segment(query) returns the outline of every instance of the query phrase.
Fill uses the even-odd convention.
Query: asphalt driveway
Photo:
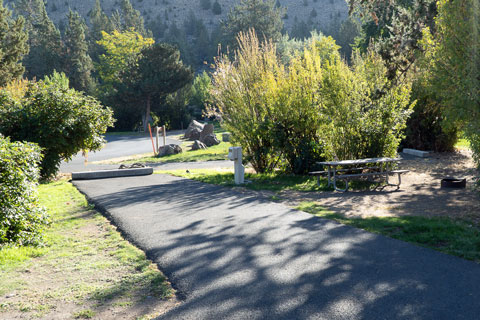
[[[88,153],[88,159],[89,163],[85,163],[85,160],[80,151],[70,162],[61,162],[60,171],[65,173],[85,171],[89,171],[118,168],[118,165],[104,165],[92,164],[91,162],[107,160],[114,158],[122,157],[139,154],[152,153],[153,151],[152,143],[149,135],[105,135],[106,144],[105,147],[98,151]],[[167,136],[166,143],[169,144],[181,144],[181,141],[173,139]],[[178,134],[178,132],[176,131],[171,134]],[[160,141],[161,145],[163,142],[161,139]]]
[[[480,265],[451,256],[315,217],[260,198],[254,192],[240,193],[234,190],[165,175],[148,176],[86,181],[76,181],[75,185],[112,219],[125,235],[142,248],[167,276],[185,301],[181,304],[160,319],[478,319],[480,312]]]

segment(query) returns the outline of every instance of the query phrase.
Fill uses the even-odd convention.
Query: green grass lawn
[[[67,318],[90,318],[96,315],[100,318],[110,318],[112,312],[118,312],[119,316],[125,314],[130,318],[140,317],[148,313],[155,315],[155,308],[160,308],[174,296],[174,292],[164,275],[148,260],[143,252],[124,240],[107,219],[93,209],[82,195],[68,182],[62,181],[38,186],[41,204],[47,208],[52,220],[52,224],[45,233],[46,246],[40,248],[28,247],[0,247],[0,318],[18,318],[52,317],[58,312],[63,313],[67,312]]]
[[[287,190],[291,190],[304,192],[327,191],[333,191],[333,187],[328,187],[328,183],[327,178],[320,178],[320,185],[317,185],[316,177],[300,175],[291,175],[280,173],[263,174],[255,173],[246,173],[245,176],[246,183],[241,186],[253,190],[265,190],[277,192]],[[191,169],[188,174],[185,170],[172,170],[156,171],[156,173],[162,173],[191,179],[207,183],[230,187],[236,186],[234,182],[234,176],[233,169]],[[349,184],[350,189],[367,190],[375,187],[377,184],[365,181],[354,181]],[[338,182],[339,187],[343,187],[343,182]]]
[[[149,155],[143,157],[131,159],[127,159],[119,163],[129,164],[130,163],[159,163],[182,162],[211,161],[216,160],[227,160],[228,152],[229,147],[231,147],[230,143],[221,142],[220,144],[203,150],[199,150],[191,151],[184,145],[181,147],[185,150],[182,153],[158,158],[153,156],[153,152]]]
[[[415,216],[391,217],[353,218],[347,218],[341,215],[329,211],[317,204],[312,202],[304,202],[297,209],[304,211],[323,218],[332,219],[343,224],[349,225],[366,230],[370,232],[382,234],[390,237],[419,245],[457,256],[480,263],[480,227],[467,221],[458,221],[448,218],[421,217]]]
[[[308,191],[317,191],[334,190],[331,188],[327,187],[327,179],[321,179],[321,185],[317,186],[315,178],[305,176],[277,174],[258,174],[246,173],[245,176],[247,183],[241,186],[253,190],[260,190],[281,191],[285,190]],[[188,173],[184,170],[155,171],[158,173],[164,173],[212,184],[230,187],[236,186],[234,182],[234,178],[233,169],[193,169]]]

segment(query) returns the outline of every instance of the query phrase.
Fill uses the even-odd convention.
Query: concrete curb
[[[119,169],[107,170],[103,170],[84,172],[72,172],[72,180],[81,180],[100,179],[121,177],[138,176],[147,175],[151,175],[153,172],[153,168],[149,167],[144,168]]]
[[[406,154],[407,154],[419,157],[428,157],[430,153],[429,151],[424,151],[413,149],[404,148],[402,152]]]

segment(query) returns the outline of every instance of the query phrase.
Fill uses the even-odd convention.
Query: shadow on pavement
[[[133,177],[123,184],[112,180],[106,187],[90,182],[76,183],[94,202],[109,212],[114,222],[154,260],[185,299],[182,304],[158,319],[451,319],[455,318],[474,319],[480,312],[479,297],[480,267],[474,263],[308,215],[258,197],[254,194],[240,194],[232,190],[187,180],[158,175],[147,181]]]

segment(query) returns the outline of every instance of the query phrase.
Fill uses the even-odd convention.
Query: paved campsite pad
[[[165,315],[161,319],[419,319],[474,319],[480,312],[480,266],[475,263],[315,217],[263,199],[253,192],[243,192],[165,175],[74,182],[99,207],[109,213],[114,222],[158,264],[186,301]]]

